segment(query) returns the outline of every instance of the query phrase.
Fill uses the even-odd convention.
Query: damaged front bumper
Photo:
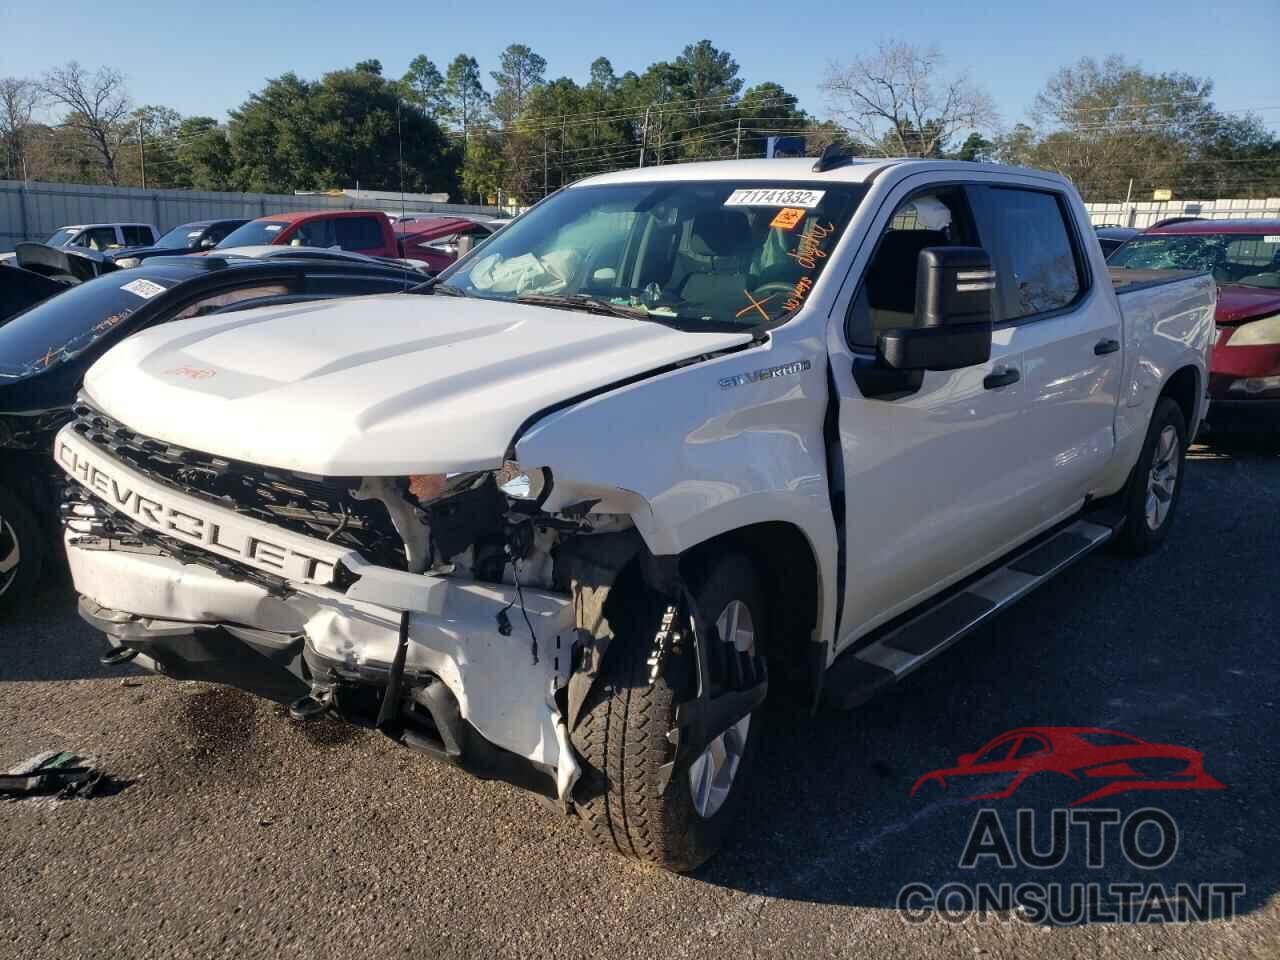
[[[376,723],[384,693],[400,670],[396,655],[405,625],[395,720],[381,728],[404,742],[485,777],[505,779],[558,798],[566,808],[580,769],[569,741],[562,707],[574,652],[574,614],[569,597],[549,592],[417,574],[421,610],[354,598],[355,592],[395,599],[402,572],[364,567],[361,592],[292,581],[282,595],[254,582],[229,578],[206,566],[118,540],[71,530],[66,533],[67,554],[84,618],[107,635],[112,646],[137,651],[136,662],[169,676],[227,683],[282,702],[308,696],[354,722]],[[379,572],[391,586],[379,590]]]

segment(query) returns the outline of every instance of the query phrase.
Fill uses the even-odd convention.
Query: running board
[[[824,685],[824,697],[835,707],[848,709],[862,704],[881,693],[1048,580],[1110,539],[1115,531],[1112,525],[1080,519],[1038,544],[1012,556],[1009,561],[962,590],[911,618],[866,646],[840,656],[828,670]]]

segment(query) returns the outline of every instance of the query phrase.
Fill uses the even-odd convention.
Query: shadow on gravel
[[[1247,890],[1236,903],[1238,913],[1256,910],[1280,891],[1280,801],[1275,750],[1280,683],[1275,647],[1280,611],[1275,599],[1275,573],[1280,556],[1280,457],[1268,447],[1197,447],[1190,461],[1178,520],[1161,552],[1135,561],[1106,551],[1093,555],[880,699],[854,712],[811,719],[771,710],[752,789],[753,801],[729,847],[696,875],[707,882],[776,898],[895,909],[901,889],[917,882],[937,889],[946,884],[1162,884],[1172,897],[1176,884],[1243,883]],[[1167,811],[1178,829],[1177,853],[1167,865],[1150,871],[1129,865],[1113,828],[1102,845],[1103,867],[1089,867],[1083,826],[1068,831],[1069,848],[1061,866],[1043,870],[1023,865],[960,867],[967,838],[982,807],[996,810],[1012,844],[1018,807],[1036,810],[1042,849],[1054,798],[1017,793],[1006,800],[968,801],[969,789],[950,790],[943,800],[908,796],[918,776],[954,763],[1005,731],[1025,726],[1093,726],[1120,730],[1154,743],[1179,745],[1202,751],[1206,771],[1226,786],[1215,792],[1129,792],[1087,805],[1129,813],[1147,806]]]

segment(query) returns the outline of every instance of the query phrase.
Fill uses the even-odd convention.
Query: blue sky
[[[119,2],[0,0],[0,75],[34,75],[74,57],[89,67],[106,62],[126,72],[134,99],[221,118],[268,78],[292,70],[308,78],[368,58],[379,58],[388,75],[400,75],[415,54],[423,51],[441,67],[459,51],[476,56],[487,76],[505,44],[523,41],[548,60],[548,78],[566,75],[583,82],[592,58],[607,55],[618,73],[675,57],[686,43],[705,37],[735,56],[748,83],[769,79],[783,83],[812,114],[827,114],[817,86],[828,61],[854,57],[887,36],[940,47],[951,66],[969,70],[992,94],[1007,126],[1021,119],[1034,94],[1052,70],[1085,55],[1124,54],[1151,70],[1180,70],[1214,79],[1219,109],[1257,109],[1273,130],[1280,126],[1280,72],[1275,69],[1275,45],[1280,36],[1280,0],[1237,0],[1221,5],[1196,0],[1039,2],[993,0],[986,5],[945,0],[869,4],[820,0],[786,3],[746,0],[703,7],[667,0],[634,3],[576,0],[547,4],[498,0],[487,2],[354,3],[320,0],[304,3],[228,0],[209,5],[131,0]]]

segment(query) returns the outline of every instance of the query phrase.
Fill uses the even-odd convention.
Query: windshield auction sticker
[[[136,279],[122,286],[121,289],[134,294],[144,299],[149,299],[164,292],[166,288],[161,285],[145,279]]]
[[[769,188],[771,189],[735,189],[724,202],[724,206],[750,206],[815,208],[823,198],[825,191],[815,190]]]
[[[790,207],[783,207],[777,214],[770,223],[770,227],[787,231],[793,230],[806,215],[805,209]]]

